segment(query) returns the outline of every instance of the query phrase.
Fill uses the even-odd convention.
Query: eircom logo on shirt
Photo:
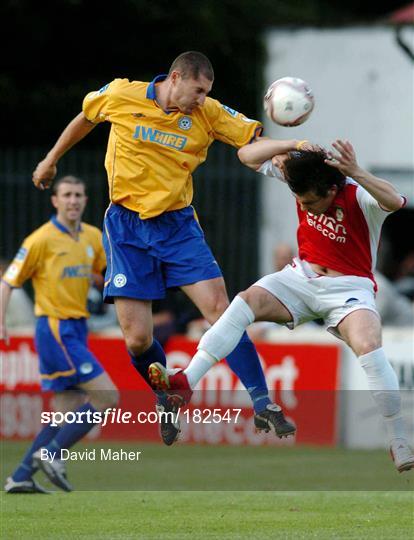
[[[324,236],[334,241],[341,243],[346,243],[346,238],[347,232],[345,226],[337,221],[335,218],[327,216],[323,214],[319,215],[315,215],[309,212],[308,212],[306,217],[308,225],[314,228],[318,231]],[[343,218],[341,215],[341,222]]]

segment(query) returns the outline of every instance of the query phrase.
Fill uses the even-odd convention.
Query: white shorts
[[[295,258],[292,265],[288,265],[281,271],[265,276],[256,282],[253,286],[259,286],[267,290],[285,306],[291,314],[293,321],[286,324],[288,328],[292,329],[298,325],[317,319],[324,319],[328,331],[341,338],[336,328],[343,319],[353,311],[364,309],[375,312],[379,316],[375,303],[374,283],[368,278],[356,276],[340,276],[332,277],[322,276],[314,272],[308,263]]]

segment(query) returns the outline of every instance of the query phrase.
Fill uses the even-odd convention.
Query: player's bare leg
[[[154,388],[148,377],[148,368],[150,364],[155,362],[162,367],[166,367],[166,361],[165,354],[160,345],[153,337],[152,302],[148,301],[119,297],[114,299],[119,322],[123,333],[126,345],[132,360],[132,364],[144,380]],[[169,446],[175,442],[178,438],[181,430],[179,420],[175,421],[166,420],[172,416],[161,414],[160,434],[164,443]],[[173,417],[176,418],[177,406],[174,402],[167,400],[163,394],[163,390],[160,389],[162,393],[158,392],[156,407],[158,413],[173,413]]]
[[[119,403],[119,391],[107,373],[105,372],[92,379],[84,383],[79,384],[79,388],[86,392],[88,397],[88,402],[92,404],[97,411],[104,411],[109,408],[114,407]]]
[[[222,277],[202,281],[181,287],[182,291],[187,295],[200,311],[205,319],[211,324],[215,323],[229,305],[229,301],[223,278]]]
[[[119,323],[122,331],[127,348],[130,351],[137,357],[151,346],[153,338],[152,307],[152,302],[127,298],[115,298],[115,305]]]
[[[263,321],[274,322],[278,324],[284,324],[292,321],[292,316],[288,309],[273,295],[265,289],[259,286],[254,285],[238,295],[243,298],[252,310],[255,316],[255,321]]]
[[[338,326],[340,334],[358,357],[367,377],[369,389],[380,413],[383,417],[386,425],[390,443],[390,451],[396,467],[399,472],[405,471],[414,468],[414,455],[407,442],[403,419],[401,413],[401,400],[397,376],[389,362],[382,347],[381,323],[377,314],[372,311],[362,309],[353,312],[344,319]]]
[[[66,390],[60,392],[56,392],[52,399],[52,406],[54,411],[63,413],[76,410],[80,406],[87,402],[87,397],[85,392],[79,389],[72,389]]]

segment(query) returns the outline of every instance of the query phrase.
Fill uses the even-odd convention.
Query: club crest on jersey
[[[92,246],[90,245],[88,245],[86,249],[87,256],[90,258],[93,258],[94,256],[94,250]]]
[[[116,274],[113,281],[115,286],[115,287],[120,288],[124,287],[126,285],[127,281],[127,279],[125,275],[121,273]]]
[[[183,130],[189,130],[192,126],[192,120],[190,117],[187,116],[181,117],[178,122],[178,127]]]
[[[93,366],[91,362],[85,362],[80,365],[80,372],[85,375],[91,373],[93,370]]]
[[[344,212],[342,208],[340,207],[336,207],[335,211],[336,219],[338,222],[342,222],[344,218]]]

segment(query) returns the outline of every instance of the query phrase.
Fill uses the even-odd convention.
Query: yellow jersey
[[[21,287],[26,280],[31,278],[35,294],[35,315],[52,317],[62,319],[89,317],[87,309],[87,295],[91,283],[92,273],[101,273],[106,266],[106,261],[101,238],[101,231],[97,228],[82,222],[78,232],[78,238],[74,239],[63,225],[54,216],[51,220],[36,230],[26,238],[9,267],[2,278],[11,287]]]
[[[155,84],[167,77],[161,74],[150,83],[116,79],[98,91],[88,93],[83,102],[83,112],[87,119],[93,123],[108,121],[111,126],[105,162],[108,177],[110,200],[138,213],[141,219],[154,217],[165,212],[185,208],[191,204],[193,196],[192,174],[196,167],[205,161],[208,149],[215,139],[238,148],[250,142],[262,129],[261,124],[207,96],[203,105],[187,115],[179,111],[165,112],[156,101]]]

